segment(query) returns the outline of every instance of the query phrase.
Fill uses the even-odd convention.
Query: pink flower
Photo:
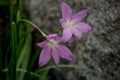
[[[87,10],[84,10],[74,15],[73,16],[72,10],[68,4],[66,4],[63,0],[62,5],[62,18],[60,19],[60,23],[64,29],[63,30],[63,38],[65,42],[69,40],[70,40],[70,39],[72,36],[73,33],[80,41],[82,37],[82,33],[85,32],[91,32],[92,30],[92,28],[90,26],[83,22],[80,21],[85,18],[87,14]]]
[[[70,61],[73,61],[74,60],[74,56],[73,56],[71,51],[65,46],[62,44],[60,44],[62,40],[61,38],[56,35],[58,34],[50,34],[52,35],[48,35],[45,41],[41,42],[42,43],[37,43],[38,46],[42,48],[43,48],[39,58],[39,64],[40,66],[44,66],[46,63],[47,65],[47,63],[50,59],[52,57],[54,61],[56,66],[58,66],[60,58],[61,57]]]

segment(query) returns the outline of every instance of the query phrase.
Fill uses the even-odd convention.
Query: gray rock
[[[120,80],[120,0],[66,0],[66,1],[72,8],[74,13],[76,13],[84,9],[87,9],[88,11],[88,15],[84,21],[93,27],[94,31],[92,33],[84,34],[83,33],[83,37],[82,41],[77,41],[77,40],[73,43],[68,45],[71,49],[76,57],[76,60],[72,63],[70,64],[75,64],[79,66],[82,66],[88,69],[88,70],[75,69],[66,69],[66,68],[61,70],[61,69],[56,72],[57,73],[63,78],[58,79],[60,80],[64,79],[65,80]],[[61,0],[30,0],[28,1],[26,0],[26,5],[30,13],[30,17],[31,21],[38,25],[47,33],[53,33],[54,29],[55,30],[59,25],[60,27],[59,20],[61,16]],[[88,71],[90,69],[92,69],[98,71],[98,73],[106,73],[105,75],[103,74],[97,74],[92,71]]]

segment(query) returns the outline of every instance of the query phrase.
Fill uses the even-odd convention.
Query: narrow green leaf
[[[10,4],[10,0],[0,0],[0,6],[8,6]]]
[[[34,64],[36,61],[36,59],[37,61],[40,54],[41,49],[39,50],[35,53],[30,61],[30,64],[28,70],[31,70],[33,68]]]
[[[91,69],[84,67],[76,65],[59,65],[59,68],[71,68],[83,70],[87,71],[91,73],[97,74],[98,75],[105,76],[112,77],[112,76],[106,73],[102,72],[92,69]],[[49,66],[47,67],[35,72],[35,73],[39,73],[46,70],[52,69],[56,69],[56,67],[54,66]]]
[[[2,74],[2,54],[1,43],[1,39],[0,41],[0,74]],[[2,75],[0,75],[1,76],[0,80],[2,77]]]
[[[11,47],[12,53],[11,54],[10,63],[8,69],[8,79],[11,80],[16,80],[16,51],[17,45],[16,32],[16,26],[15,22],[12,22],[11,25]]]
[[[29,72],[25,69],[23,69],[17,68],[16,71],[18,72],[25,73]],[[41,75],[37,74],[33,72],[30,72],[30,74],[35,76],[39,78],[41,78]],[[2,72],[8,72],[8,71],[7,67],[6,69],[3,69]]]
[[[27,69],[30,56],[31,50],[31,36],[29,35],[27,35],[26,39],[25,44],[22,51],[17,63],[17,68]],[[24,78],[25,73],[19,73],[17,79],[18,80],[23,80]]]

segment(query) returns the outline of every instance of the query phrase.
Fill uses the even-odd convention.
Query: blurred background
[[[71,7],[74,13],[80,12],[82,10],[87,9],[88,13],[87,17],[83,20],[85,22],[93,27],[93,32],[83,34],[83,39],[80,41],[76,40],[72,43],[68,44],[66,44],[70,49],[73,53],[75,55],[76,59],[74,62],[70,62],[63,59],[62,58],[60,64],[64,64],[57,68],[54,67],[53,61],[50,61],[50,63],[44,67],[39,67],[38,62],[41,49],[36,46],[36,42],[41,42],[43,39],[42,35],[37,31],[33,32],[31,32],[31,28],[35,25],[32,25],[27,23],[23,20],[21,19],[26,19],[34,23],[35,24],[47,34],[51,34],[52,33],[59,27],[60,27],[59,20],[61,17],[61,4],[62,0],[0,0],[0,60],[0,66],[1,78],[0,80],[120,80],[120,0],[65,0]],[[58,32],[61,36],[62,31]]]

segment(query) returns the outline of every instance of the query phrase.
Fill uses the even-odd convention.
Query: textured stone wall
[[[80,66],[84,66],[85,68],[92,69],[96,70],[102,73],[106,73],[109,75],[104,75],[96,74],[87,70],[75,69],[61,69],[56,72],[59,76],[61,76],[62,77],[57,80],[120,80],[120,0],[65,0],[72,8],[74,13],[78,12],[84,9],[87,9],[88,11],[88,15],[84,21],[93,27],[94,31],[93,32],[88,34],[84,34],[83,37],[82,41],[78,41],[76,40],[73,45],[73,43],[68,45],[71,49],[76,57],[76,60],[72,63],[70,64],[76,64]],[[48,33],[52,33],[59,25],[60,27],[59,20],[61,16],[61,0],[26,0],[26,6],[30,14],[30,17],[31,21],[40,26],[44,31]]]

